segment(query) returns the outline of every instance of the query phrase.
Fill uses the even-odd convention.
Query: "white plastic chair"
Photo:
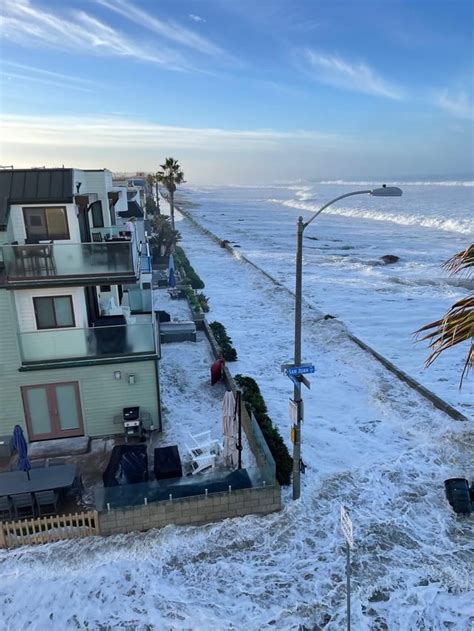
[[[185,444],[190,459],[191,471],[193,475],[201,472],[209,468],[214,468],[216,464],[216,459],[219,453],[220,446],[218,441],[212,440],[210,437],[210,432],[205,432],[195,435],[189,435],[193,443],[192,445]]]
[[[220,444],[219,440],[211,438],[211,434],[210,430],[195,434],[189,434],[191,440],[193,444],[193,448],[199,450],[204,453],[208,453],[216,455],[220,454]]]
[[[204,455],[192,455],[190,463],[191,465],[191,474],[194,475],[198,473],[202,472],[210,468],[214,468],[216,464],[216,454],[206,454]]]

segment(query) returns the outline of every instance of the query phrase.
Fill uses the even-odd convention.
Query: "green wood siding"
[[[78,381],[80,393],[85,435],[100,436],[122,432],[122,426],[113,424],[113,416],[121,413],[123,407],[138,405],[151,414],[155,427],[158,427],[158,390],[154,360],[139,361],[34,371],[28,372],[19,372],[20,358],[17,345],[15,313],[10,292],[0,289],[0,435],[10,434],[15,424],[20,424],[26,432],[26,427],[20,389],[21,386],[72,381]],[[127,378],[129,374],[135,375],[135,385],[129,385]],[[121,371],[122,380],[114,380],[114,371]]]

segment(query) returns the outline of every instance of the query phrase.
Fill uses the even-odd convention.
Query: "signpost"
[[[342,533],[346,541],[346,568],[347,590],[347,631],[350,631],[351,627],[351,603],[350,570],[350,551],[353,547],[353,533],[352,522],[343,505],[340,506],[340,524]]]
[[[295,387],[294,399],[290,399],[289,406],[289,418],[292,423],[290,434],[291,441],[295,446],[298,442],[298,454],[300,454],[300,446],[301,442],[300,433],[300,425],[304,418],[303,401],[301,397],[301,384],[305,385],[309,390],[311,386],[309,380],[303,375],[315,373],[315,369],[314,365],[309,363],[303,363],[295,364],[290,361],[281,364],[281,371],[286,374],[293,383]],[[299,456],[297,473],[298,477],[298,489],[299,487],[299,476],[301,471],[305,472],[302,458]],[[293,496],[296,500],[299,496],[299,490],[295,496],[295,469],[293,469],[293,487],[294,492]]]
[[[292,423],[296,423],[297,421],[298,405],[293,399],[289,399],[289,419]]]

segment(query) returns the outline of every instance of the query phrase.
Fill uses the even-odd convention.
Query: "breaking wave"
[[[428,217],[421,215],[411,215],[402,213],[392,214],[375,210],[354,209],[341,207],[330,207],[324,213],[335,215],[395,223],[401,225],[412,225],[436,229],[470,235],[474,233],[474,221],[470,219],[449,219],[442,217]],[[299,199],[292,200],[270,199],[266,201],[273,203],[277,203],[289,207],[314,212],[319,210],[321,206],[316,206],[306,202],[304,200],[310,198],[310,194],[303,191],[298,195]]]
[[[328,180],[324,181],[320,181],[319,184],[332,185],[351,185],[355,186],[362,185],[380,185],[384,183],[388,183],[392,185],[405,186],[451,186],[474,187],[474,181],[463,180],[455,181],[457,180],[435,181],[395,181],[391,182],[377,181],[357,181],[335,180]]]

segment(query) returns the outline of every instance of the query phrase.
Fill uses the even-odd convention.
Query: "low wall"
[[[434,406],[442,411],[455,420],[462,421],[469,421],[469,418],[464,415],[450,404],[439,397],[416,380],[396,366],[386,358],[356,336],[348,332],[348,336],[352,341],[378,361],[384,365],[384,367],[395,375],[402,381],[415,390],[422,396],[431,402]],[[244,261],[259,272],[265,276],[275,285],[284,290],[293,297],[295,296],[294,292],[270,274],[261,268],[229,243],[223,240],[218,237],[208,229],[202,226],[190,213],[180,207],[177,207],[180,213],[198,228],[235,257]],[[303,303],[320,314],[322,321],[324,316],[317,307],[303,297]]]
[[[252,452],[256,459],[258,466],[267,466],[265,456],[261,451],[256,437],[253,430],[251,420],[245,405],[241,405],[241,418],[242,426],[244,430]],[[219,357],[220,352],[220,348],[206,319],[203,319],[203,328],[212,350],[215,358]],[[235,395],[238,390],[232,375],[227,366],[224,366],[224,381],[226,385]]]
[[[160,528],[171,524],[180,525],[198,525],[228,518],[243,516],[249,514],[265,514],[281,510],[281,497],[279,485],[274,487],[245,489],[208,495],[177,499],[140,506],[121,509],[113,509],[99,514],[100,531],[102,535],[111,535],[136,531],[144,531],[154,528]]]

